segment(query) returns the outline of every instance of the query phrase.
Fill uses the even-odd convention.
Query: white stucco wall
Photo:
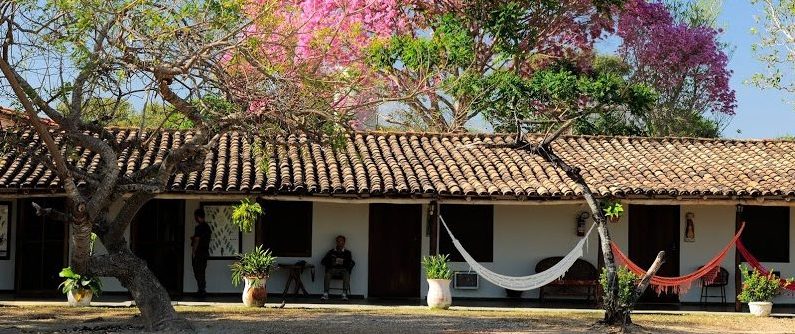
[[[303,260],[316,266],[316,273],[314,283],[311,279],[309,270],[305,270],[302,280],[310,294],[322,294],[323,286],[323,268],[319,263],[327,251],[334,247],[334,240],[337,235],[345,235],[347,240],[347,247],[351,252],[356,265],[352,272],[351,283],[351,293],[355,295],[366,295],[367,285],[368,261],[367,262],[369,225],[368,218],[368,204],[354,204],[320,203],[313,203],[312,252],[312,257],[280,257],[277,262],[290,264]],[[216,292],[233,293],[242,291],[242,286],[234,287],[231,283],[229,267],[233,260],[210,260],[206,271],[207,281],[207,291],[211,293]],[[190,244],[186,242],[185,251],[185,269],[183,286],[185,292],[195,292],[197,288],[191,265]],[[199,207],[200,201],[188,200],[186,204],[185,240],[190,240],[195,224],[193,220],[193,211]],[[282,293],[287,277],[287,271],[277,270],[272,275],[268,281],[268,290],[272,293]],[[243,234],[243,250],[247,251],[255,248],[255,232]],[[341,282],[333,282],[335,287]]]
[[[10,233],[8,237],[8,242],[10,255],[8,260],[0,260],[0,291],[5,290],[13,290],[15,281],[15,264],[16,250],[17,216],[17,202],[13,199],[0,198],[0,201],[11,202]]]
[[[736,207],[732,205],[681,205],[680,210],[680,234],[679,238],[680,246],[680,275],[684,275],[692,272],[713,258],[731,239],[735,232],[735,213]],[[795,211],[790,206],[790,263],[763,263],[768,268],[777,270],[787,277],[795,276]],[[727,302],[735,302],[734,265],[735,253],[733,245],[721,265],[729,272],[729,283],[726,288]],[[625,252],[628,248],[628,214],[623,217],[620,223],[610,225],[611,235]],[[693,284],[688,292],[680,296],[680,301],[688,303],[699,303],[701,288],[698,284]],[[687,213],[693,213],[696,237],[694,242],[685,242],[684,237]],[[781,295],[774,302],[791,304],[795,302],[795,297],[787,295]],[[718,293],[717,288],[710,291],[711,296]],[[718,302],[720,298],[710,298],[709,302]]]
[[[534,205],[494,205],[494,241],[493,262],[483,264],[489,269],[504,275],[521,276],[533,274],[535,266],[540,260],[549,257],[566,255],[580,239],[576,234],[576,218],[580,212],[586,210],[586,204],[551,205],[544,206]],[[479,290],[453,290],[453,297],[505,298],[505,290],[481,279]],[[596,234],[592,232],[584,258],[595,266],[598,252],[596,241]],[[468,270],[468,265],[464,262],[451,263],[453,270]],[[534,298],[538,296],[537,289],[523,293],[523,298]],[[590,218],[587,223],[588,228],[591,223]],[[423,288],[423,296],[428,292]]]
[[[310,294],[321,294],[323,290],[323,279],[324,269],[320,262],[327,252],[335,246],[335,239],[337,235],[344,235],[346,239],[346,248],[351,251],[352,257],[356,264],[351,274],[351,294],[366,296],[368,287],[369,218],[368,213],[369,204],[353,204],[325,203],[315,202],[313,206],[312,239],[312,256],[308,258],[286,257],[279,258],[278,262],[291,264],[303,260],[314,265],[316,273],[314,282],[311,279],[309,270],[305,270],[302,277],[302,281]],[[273,273],[268,283],[268,291],[274,293],[282,293],[287,279],[287,271],[280,270]],[[334,281],[331,286],[336,287],[341,286],[341,281]]]
[[[183,252],[184,256],[183,263],[184,270],[183,277],[183,292],[197,292],[197,285],[193,273],[191,260],[192,252],[190,244],[190,239],[193,235],[195,226],[195,222],[193,216],[194,211],[199,208],[201,201],[195,200],[185,200],[185,230]],[[228,266],[234,261],[230,259],[210,259],[207,264],[206,273],[207,286],[206,289],[208,293],[218,293],[242,291],[242,287],[234,287],[231,282],[231,274]],[[255,237],[254,233],[242,233],[242,243],[243,251],[247,251],[255,248]],[[235,205],[238,201],[229,201],[229,205]],[[215,204],[221,201],[211,201]]]

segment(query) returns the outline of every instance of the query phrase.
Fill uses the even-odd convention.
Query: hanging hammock
[[[703,278],[704,284],[712,284],[717,277],[721,263],[728,253],[734,243],[738,240],[746,224],[744,223],[732,239],[714,258],[692,273],[683,276],[675,277],[652,276],[651,281],[652,286],[658,294],[665,292],[672,292],[678,294],[685,293],[691,286],[693,282]],[[647,272],[642,268],[630,260],[620,249],[615,242],[611,242],[611,247],[614,253],[617,262],[624,264],[628,269],[637,275],[642,276]]]
[[[741,240],[738,239],[736,242],[737,250],[751,267],[755,269],[765,276],[769,275],[770,271],[762,265],[760,261],[753,256],[747,249],[744,245]],[[781,287],[782,287],[790,291],[795,291],[795,283],[788,283],[785,279],[779,278],[781,282]]]
[[[583,252],[584,246],[595,225],[592,225],[586,234],[574,247],[567,255],[556,264],[543,272],[527,276],[520,276],[520,277],[501,275],[491,271],[478,263],[463,247],[455,237],[440,214],[439,218],[450,237],[455,247],[459,252],[470,267],[474,271],[482,278],[500,287],[512,290],[525,291],[542,287],[555,280],[565,275],[566,271],[574,264],[576,260],[583,256]]]

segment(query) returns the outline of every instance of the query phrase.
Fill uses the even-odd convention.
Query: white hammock
[[[494,272],[479,264],[463,247],[460,243],[453,235],[441,215],[439,217],[443,225],[447,231],[454,245],[472,269],[474,271],[484,279],[498,286],[508,289],[520,291],[526,291],[542,287],[555,280],[565,275],[566,271],[574,264],[577,259],[583,256],[583,252],[584,246],[595,225],[592,225],[586,234],[574,247],[567,255],[556,264],[543,272],[527,276],[522,276],[518,277],[501,275]]]

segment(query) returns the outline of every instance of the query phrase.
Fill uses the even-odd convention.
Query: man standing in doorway
[[[191,238],[192,254],[192,263],[194,274],[198,288],[197,295],[202,298],[206,293],[206,284],[205,273],[209,256],[209,248],[212,230],[205,220],[205,214],[203,209],[200,208],[194,211],[194,216],[196,223],[194,234]]]
[[[340,235],[335,238],[336,247],[328,251],[321,262],[325,266],[324,287],[324,292],[321,298],[323,300],[327,300],[330,287],[330,282],[333,277],[338,277],[342,278],[343,284],[343,291],[341,295],[342,300],[347,300],[347,294],[350,290],[350,272],[355,264],[352,258],[351,252],[345,248],[346,239],[345,236]]]

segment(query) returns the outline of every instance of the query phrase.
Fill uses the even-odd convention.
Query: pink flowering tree
[[[174,310],[168,294],[145,262],[130,250],[126,233],[140,208],[159,194],[169,190],[169,182],[176,174],[202,171],[205,159],[222,142],[223,134],[234,131],[254,142],[269,141],[270,147],[285,144],[274,139],[288,132],[302,131],[315,140],[339,139],[357,116],[354,111],[379,103],[370,92],[368,69],[360,64],[361,54],[371,40],[388,36],[401,27],[395,3],[370,1],[186,0],[164,1],[94,0],[79,1],[39,0],[0,1],[0,96],[16,103],[18,129],[2,132],[1,150],[57,175],[65,202],[64,208],[34,206],[36,213],[69,226],[71,239],[70,265],[75,272],[86,277],[114,277],[129,291],[148,330],[174,332],[193,332],[192,324]],[[178,147],[161,148],[162,155],[140,168],[124,163],[131,152],[147,151],[170,116],[178,116],[192,126],[191,134],[182,138]],[[128,103],[158,104],[166,115],[151,129],[143,125],[123,138],[104,126],[125,117]],[[91,233],[95,233],[108,253],[91,254]],[[87,169],[84,156],[96,158],[96,168]]]
[[[226,55],[225,59],[234,73],[235,83],[240,89],[240,93],[251,100],[250,111],[265,119],[279,119],[283,116],[274,114],[285,108],[303,111],[297,124],[318,119],[336,119],[338,124],[358,125],[373,113],[380,103],[402,99],[403,94],[390,96],[375,94],[378,84],[370,68],[362,62],[363,52],[371,45],[372,41],[389,37],[405,29],[406,23],[399,1],[351,0],[252,0],[247,6],[247,13],[256,20],[245,31],[246,38],[253,48],[239,49]],[[259,90],[253,96],[247,87],[259,86],[276,79],[283,83],[275,90]],[[263,8],[271,9],[263,16]]]
[[[722,31],[713,27],[714,22],[700,7],[689,7],[677,1],[662,2],[641,0],[633,0],[626,3],[618,18],[616,34],[623,41],[618,50],[619,63],[607,60],[598,65],[626,76],[631,82],[642,83],[654,88],[658,94],[658,100],[649,112],[638,114],[608,114],[601,118],[585,120],[578,129],[586,133],[611,133],[659,136],[686,136],[717,137],[736,108],[735,92],[729,85],[731,71],[727,69],[728,59],[724,45],[718,40]]]

